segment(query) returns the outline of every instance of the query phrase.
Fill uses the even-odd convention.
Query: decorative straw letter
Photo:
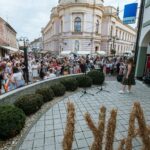
[[[75,108],[73,103],[69,102],[67,104],[68,113],[67,116],[67,124],[65,130],[63,142],[63,150],[71,150],[72,148],[73,138],[75,126]]]

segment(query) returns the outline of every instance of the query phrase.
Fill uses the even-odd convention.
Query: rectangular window
[[[110,36],[112,37],[113,35],[113,26],[111,26]]]

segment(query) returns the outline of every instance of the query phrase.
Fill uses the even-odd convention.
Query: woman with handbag
[[[129,58],[127,61],[127,68],[123,78],[122,84],[123,86],[122,85],[122,90],[118,92],[121,94],[124,94],[126,89],[126,86],[128,86],[127,94],[128,93],[132,92],[131,91],[132,86],[135,85],[134,71],[135,71],[134,61],[133,58]]]

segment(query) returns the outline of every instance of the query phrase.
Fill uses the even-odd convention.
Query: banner
[[[129,4],[125,5],[124,10],[123,23],[126,24],[134,24],[136,22],[136,18],[137,14],[138,3],[131,3],[133,4]]]

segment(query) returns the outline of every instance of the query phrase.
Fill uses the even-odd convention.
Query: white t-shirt
[[[49,77],[51,78],[55,78],[57,76],[53,73],[50,73]]]
[[[32,67],[32,69],[37,69],[38,67],[38,65],[37,64],[33,64]]]
[[[109,68],[110,68],[110,64],[106,64],[106,67]]]
[[[20,72],[16,73],[14,73],[12,77],[12,79],[16,81],[23,80],[22,75],[22,73]]]

